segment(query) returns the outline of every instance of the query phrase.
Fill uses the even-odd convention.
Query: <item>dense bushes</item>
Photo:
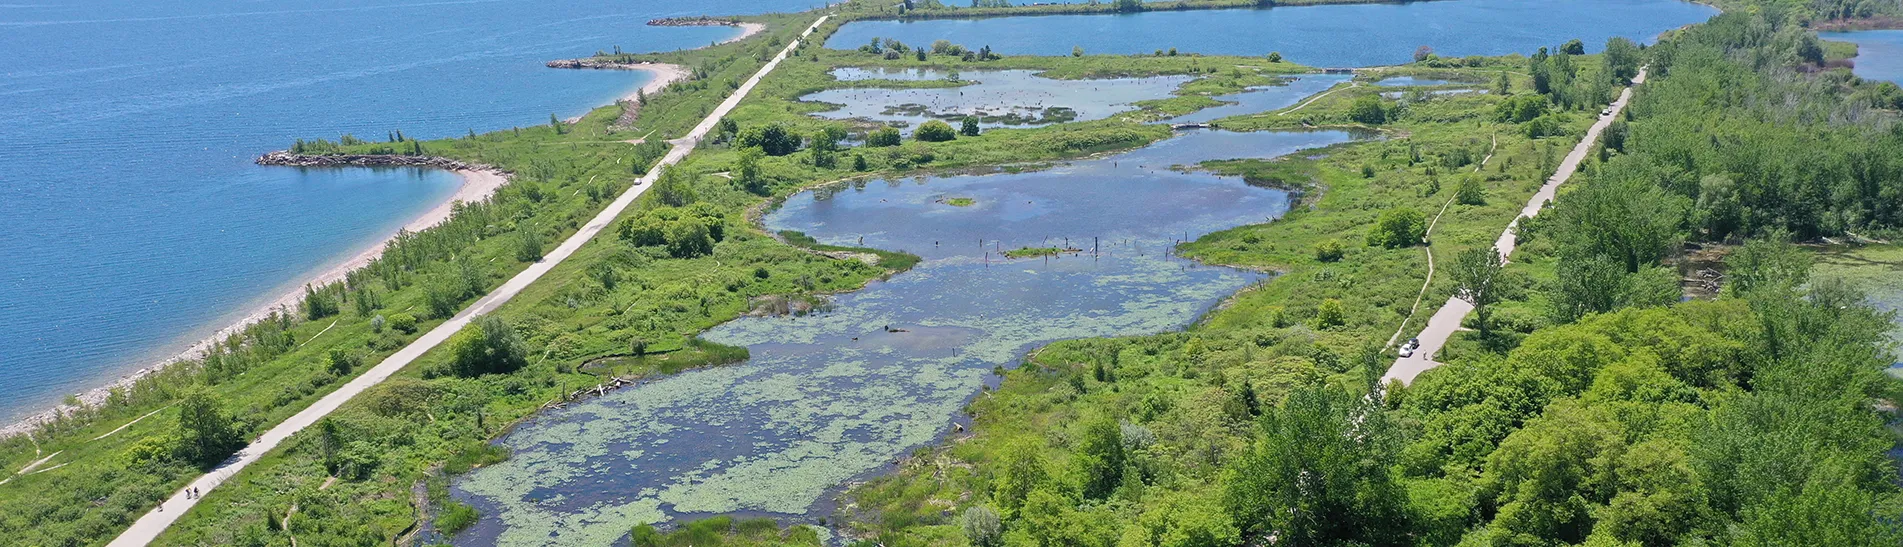
[[[1427,231],[1427,220],[1421,212],[1410,207],[1403,206],[1388,209],[1380,215],[1367,237],[1369,246],[1394,248],[1413,246],[1422,243]]]
[[[450,357],[448,370],[451,374],[468,377],[488,374],[512,372],[527,364],[526,348],[522,339],[506,321],[494,315],[484,315],[463,328],[450,342]]]
[[[947,123],[939,120],[931,120],[922,124],[915,130],[914,137],[920,141],[929,142],[943,142],[955,139],[957,135],[956,131]]]

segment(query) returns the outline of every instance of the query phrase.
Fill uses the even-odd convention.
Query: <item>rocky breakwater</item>
[[[639,69],[647,65],[655,65],[647,61],[635,62],[620,62],[590,58],[581,59],[565,59],[549,61],[544,64],[549,68],[568,69]]]
[[[697,17],[676,17],[652,19],[645,23],[650,26],[740,26],[740,21],[733,19],[721,19],[704,16]]]
[[[298,154],[287,151],[275,151],[261,156],[255,161],[258,165],[304,167],[425,167],[456,171],[484,171],[501,172],[493,166],[470,163],[443,157],[387,154],[347,154],[325,155]]]

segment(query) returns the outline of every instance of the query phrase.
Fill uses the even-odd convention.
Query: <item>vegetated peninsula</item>
[[[1651,44],[1565,40],[1503,56],[1443,57],[1423,47],[1408,64],[1357,69],[1300,96],[1244,100],[1321,74],[1277,53],[1009,56],[980,44],[877,42],[849,50],[820,47],[841,26],[857,20],[1253,6],[1211,2],[1026,6],[851,1],[812,12],[741,17],[764,31],[703,49],[649,54],[606,52],[577,64],[682,66],[682,78],[573,120],[456,138],[302,143],[282,163],[483,166],[510,172],[509,182],[434,226],[398,237],[376,258],[191,359],[112,392],[105,403],[0,441],[0,532],[29,544],[101,544],[124,533],[163,544],[356,544],[462,542],[670,545],[1202,545],[1313,544],[1430,545],[1898,544],[1895,441],[1890,317],[1864,296],[1871,279],[1842,274],[1860,261],[1888,265],[1903,216],[1903,136],[1880,86],[1841,69],[1850,52],[1817,39],[1808,22],[1903,15],[1894,5],[1721,3],[1725,12]],[[978,241],[903,234],[903,225],[852,233],[783,228],[772,207],[840,208],[1010,220],[1091,212],[1091,176],[1185,189],[1143,204],[1194,210],[1205,199],[1283,198],[1275,213],[1146,247],[1109,234],[993,233]],[[1041,283],[1080,266],[986,269],[991,250],[1012,259],[1087,252],[1141,274],[1066,279],[1194,290],[1093,292],[1110,309],[1172,308],[1187,326],[1099,336],[1052,327],[1088,323],[1167,324],[1171,318],[1101,312],[960,329],[867,316],[851,296],[964,271],[976,286],[1051,287],[1002,307],[1057,308],[1086,289]],[[684,428],[612,453],[638,459],[685,446],[721,456],[695,473],[576,464],[593,436],[651,426],[602,409],[702,408],[671,423],[730,425],[745,398],[798,401],[802,382],[871,376],[876,360],[923,346],[946,359],[905,375],[941,405],[900,388],[838,405],[906,428],[801,429],[831,415],[822,407],[772,415],[786,435],[739,439]],[[814,115],[839,107],[804,99],[827,89],[968,90],[988,72],[1023,69],[1082,88],[1110,78],[1179,78],[1166,96],[1019,125],[943,114],[953,108],[1084,106],[1090,97],[930,105],[933,120],[902,124],[907,111],[841,120]],[[179,489],[327,394],[363,377],[379,380],[239,470],[186,512]],[[795,340],[789,331],[859,357],[727,384]],[[1270,104],[1181,132],[1158,122],[1229,104]],[[1432,350],[1412,381],[1382,382],[1413,338]],[[970,346],[964,340],[1036,331],[1053,344]],[[804,472],[845,445],[851,480]],[[1069,184],[1051,199],[1018,199],[1039,176]],[[1171,284],[1259,271],[1276,272],[1250,283]],[[1188,142],[1207,158],[1177,167],[1169,145]],[[956,365],[993,354],[1012,365],[970,372]],[[938,303],[1001,308],[982,291]],[[1023,188],[985,187],[984,172],[1020,178]],[[415,358],[383,379],[364,375],[381,362]],[[883,78],[840,79],[840,68],[882,69]],[[512,485],[562,494],[498,496]],[[430,329],[454,320],[455,335],[431,339]],[[524,270],[542,277],[522,286],[504,283]],[[1814,275],[1820,243],[1837,242]]]

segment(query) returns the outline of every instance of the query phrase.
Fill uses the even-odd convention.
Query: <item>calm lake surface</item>
[[[380,141],[391,131],[431,138],[544,123],[551,113],[567,117],[607,103],[647,81],[644,73],[546,69],[542,62],[620,47],[631,52],[699,47],[737,34],[728,27],[647,27],[653,17],[798,10],[811,3],[786,0],[718,0],[695,2],[585,0],[555,3],[520,0],[427,2],[390,0],[296,0],[272,3],[169,0],[77,0],[0,4],[0,202],[0,326],[0,420],[10,421],[173,353],[394,230],[451,193],[460,181],[447,173],[415,170],[301,170],[254,166],[252,158],[301,138],[337,138],[342,132]]]
[[[1874,30],[1876,31],[1832,32],[1818,33],[1821,39],[1850,42],[1858,45],[1858,56],[1853,59],[1854,65],[1853,72],[1864,79],[1886,80],[1903,84],[1903,30]]]
[[[1611,37],[1622,36],[1650,44],[1660,32],[1711,18],[1716,8],[1674,0],[1459,0],[1393,4],[1301,6],[1254,10],[1170,11],[1117,15],[1066,15],[1027,17],[854,22],[844,26],[826,42],[829,48],[852,49],[878,37],[894,38],[911,45],[929,44],[941,38],[974,49],[986,45],[1005,55],[1069,55],[1074,45],[1090,53],[1135,54],[1171,49],[1208,54],[1263,55],[1276,50],[1293,62],[1326,67],[1372,66],[1407,63],[1418,46],[1428,45],[1444,56],[1525,54],[1578,37],[1595,52]]]
[[[636,524],[710,512],[806,516],[833,486],[883,469],[895,458],[942,435],[961,406],[984,385],[994,366],[1011,366],[1029,349],[1055,340],[1158,332],[1181,328],[1223,297],[1265,276],[1251,272],[1201,265],[1165,256],[1176,240],[1238,225],[1262,222],[1287,210],[1287,193],[1247,186],[1240,179],[1168,170],[1167,166],[1218,158],[1269,157],[1350,140],[1347,132],[1246,133],[1190,132],[1137,151],[1031,173],[881,181],[796,195],[765,219],[770,228],[801,230],[827,243],[907,250],[926,259],[915,269],[835,299],[832,312],[808,317],[742,318],[705,333],[707,340],[749,347],[752,358],[742,364],[685,372],[537,416],[500,441],[514,455],[455,482],[455,494],[479,506],[484,519],[456,540],[459,545],[609,544]],[[1067,254],[1053,259],[1001,260],[996,250],[1065,244],[1088,250],[1096,237],[1101,256]],[[976,201],[964,208],[938,202],[949,195]]]

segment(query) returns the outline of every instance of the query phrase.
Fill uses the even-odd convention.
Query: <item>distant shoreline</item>
[[[101,386],[76,395],[79,402],[86,407],[95,407],[106,401],[112,389],[131,386],[140,379],[179,362],[200,357],[214,344],[279,310],[294,311],[303,296],[305,285],[320,285],[342,280],[348,272],[366,265],[378,257],[394,238],[392,233],[373,244],[316,270],[315,274],[302,277],[304,281],[284,290],[238,319],[194,343],[182,352],[142,367]],[[444,159],[459,168],[446,169],[419,161],[415,163],[377,165],[354,163],[298,167],[305,168],[408,167],[446,170],[459,176],[463,180],[454,193],[403,225],[400,230],[415,232],[437,225],[449,218],[457,202],[476,202],[486,199],[507,182],[508,173],[488,166],[469,165]],[[60,403],[53,407],[26,416],[0,429],[0,438],[27,433],[61,415],[82,408]],[[261,158],[260,164],[272,165]],[[280,151],[264,156],[269,158]]]

